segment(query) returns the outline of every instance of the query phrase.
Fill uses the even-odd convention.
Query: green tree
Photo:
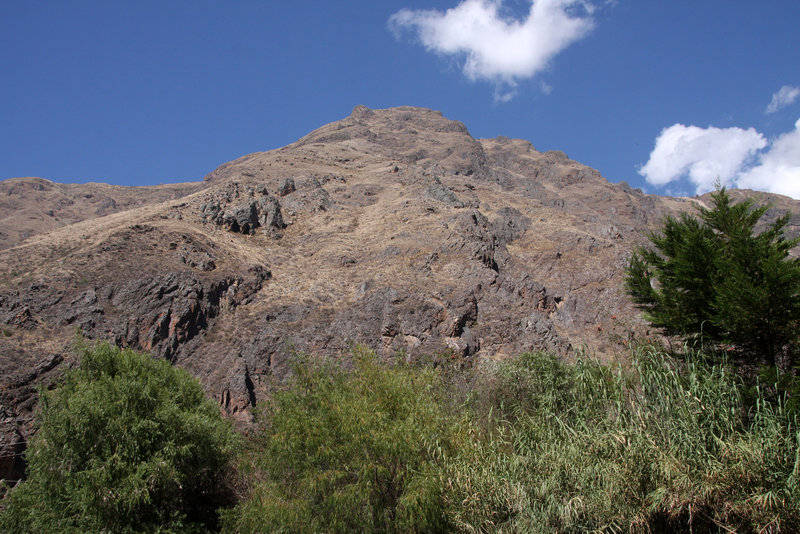
[[[243,469],[250,492],[243,502],[223,515],[223,532],[336,532],[446,532],[435,468],[448,449],[450,425],[442,407],[443,390],[434,370],[380,364],[374,352],[358,347],[354,352],[354,370],[344,369],[329,360],[315,361],[300,355],[293,366],[294,374],[285,389],[275,392],[258,417],[260,428]]]
[[[755,227],[770,206],[755,207],[751,198],[734,205],[724,188],[712,194],[712,208],[700,208],[699,219],[684,213],[677,217],[667,217],[660,232],[648,235],[653,247],[638,247],[630,259],[626,275],[626,286],[635,303],[644,310],[649,321],[668,335],[701,340],[715,348],[726,348],[747,359],[762,360],[785,367],[791,365],[797,340],[800,317],[800,263],[788,254],[800,239],[785,239],[784,229],[790,218],[790,213],[780,217],[759,234]]]
[[[225,476],[236,447],[237,438],[229,423],[222,418],[217,407],[205,397],[199,383],[182,370],[146,355],[101,344],[93,348],[82,346],[80,366],[66,372],[61,383],[52,391],[42,391],[37,431],[26,453],[28,480],[8,495],[5,509],[0,516],[0,532],[165,532],[204,531],[216,528],[217,508],[228,503],[231,492],[226,490]]]

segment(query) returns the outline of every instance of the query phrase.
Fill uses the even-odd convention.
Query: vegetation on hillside
[[[696,354],[679,363],[652,346],[636,349],[631,367],[609,366],[587,359],[570,365],[548,354],[530,353],[474,371],[471,391],[465,396],[448,388],[439,372],[378,364],[375,355],[360,350],[355,374],[329,362],[299,361],[295,378],[260,415],[261,429],[245,457],[242,473],[249,489],[238,507],[225,513],[223,525],[226,532],[640,532],[663,531],[795,531],[800,528],[800,472],[796,412],[760,396],[750,405],[741,382],[725,365],[707,363]]]
[[[298,355],[292,378],[260,408],[257,430],[239,454],[238,505],[226,509],[224,472],[237,438],[193,380],[163,362],[131,352],[102,346],[85,351],[81,367],[69,372],[61,386],[43,394],[41,426],[28,451],[29,479],[5,498],[0,527],[8,532],[191,532],[215,530],[219,510],[223,532],[717,532],[791,532],[800,530],[800,433],[795,406],[770,383],[744,384],[730,366],[688,351],[680,361],[651,345],[634,349],[630,365],[606,365],[584,357],[571,364],[545,353],[531,353],[470,369],[382,362],[369,350],[357,348],[350,364]]]
[[[258,423],[259,431],[245,459],[250,493],[244,502],[226,514],[224,523],[231,532],[425,532],[445,530],[445,514],[440,505],[442,487],[436,481],[437,468],[453,453],[456,428],[443,409],[445,392],[432,369],[417,369],[402,365],[382,365],[369,350],[355,348],[353,369],[345,369],[330,360],[317,361],[301,356],[294,362],[292,378],[285,388],[274,395],[259,412]]]
[[[54,391],[41,391],[39,427],[26,452],[28,480],[8,495],[0,519],[0,532],[170,532],[216,529],[217,508],[229,502],[231,495],[225,483],[237,443],[237,437],[214,403],[206,399],[199,383],[184,371],[146,355],[101,344],[95,347],[80,346],[80,366],[68,371]]]

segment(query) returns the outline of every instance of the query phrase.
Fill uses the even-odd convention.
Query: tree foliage
[[[253,445],[252,464],[245,470],[251,489],[248,498],[223,516],[224,532],[388,532],[446,532],[434,466],[442,460],[448,447],[448,426],[441,399],[442,389],[433,370],[380,364],[374,352],[358,347],[354,351],[354,370],[343,369],[330,360],[316,361],[300,355],[293,365],[294,374],[285,389],[275,393],[258,417],[260,429]]]
[[[639,247],[631,258],[627,269],[626,286],[635,303],[645,311],[650,322],[670,336],[676,335],[709,343],[715,348],[727,348],[744,357],[785,365],[790,364],[797,340],[800,320],[800,263],[788,253],[800,239],[787,239],[783,233],[791,214],[780,217],[759,234],[755,227],[770,206],[755,207],[751,199],[734,204],[724,187],[712,195],[712,208],[701,208],[699,219],[684,213],[677,217],[667,217],[659,233],[650,234],[651,248]]]
[[[58,387],[51,391],[42,391],[37,431],[27,451],[28,480],[8,495],[7,507],[0,516],[0,530],[7,532],[151,532],[202,531],[215,527],[217,508],[225,503],[230,493],[225,489],[224,478],[236,446],[236,436],[197,382],[184,371],[146,355],[101,344],[93,348],[82,346],[80,366],[66,373]]]

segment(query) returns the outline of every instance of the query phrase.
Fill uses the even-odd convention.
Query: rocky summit
[[[416,359],[439,353],[472,362],[540,349],[568,356],[578,348],[605,359],[624,352],[628,338],[646,333],[646,326],[625,295],[621,276],[630,250],[668,214],[693,210],[705,200],[649,196],[623,183],[611,184],[596,171],[557,152],[539,152],[528,141],[506,138],[474,139],[463,124],[432,110],[406,107],[375,111],[359,105],[347,118],[320,128],[287,147],[245,156],[220,166],[199,183],[126,189],[99,184],[65,186],[39,179],[15,179],[0,183],[4,214],[0,256],[0,478],[20,478],[23,468],[20,455],[31,432],[37,385],[49,383],[75,361],[70,349],[78,330],[86,337],[146,351],[184,368],[197,377],[226,414],[246,424],[252,408],[287,371],[287,360],[294,351],[346,356],[349,347],[361,342],[387,358]],[[734,192],[774,203],[773,218],[788,210],[800,212],[796,201],[772,195]],[[794,218],[789,230],[800,230],[800,219]]]

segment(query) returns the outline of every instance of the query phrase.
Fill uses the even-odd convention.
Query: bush
[[[226,469],[235,450],[236,436],[215,405],[205,397],[200,385],[184,371],[146,355],[101,344],[93,348],[80,347],[80,367],[67,371],[57,389],[41,392],[38,430],[27,449],[28,479],[8,496],[6,508],[0,516],[0,530],[7,532],[162,532],[201,531],[215,528],[217,507],[229,503],[230,496],[225,483]]]
[[[223,516],[224,531],[235,532],[445,532],[445,519],[441,511],[435,466],[444,460],[449,450],[451,427],[443,407],[441,385],[435,372],[430,369],[413,369],[404,365],[382,366],[373,352],[357,347],[354,351],[354,369],[347,371],[329,360],[315,361],[299,355],[293,366],[294,374],[285,389],[275,393],[258,416],[259,432],[246,459],[245,476],[250,492],[246,500]]]
[[[440,470],[444,510],[455,530],[462,532],[794,532],[800,530],[800,437],[795,417],[779,402],[767,402],[759,392],[752,411],[746,410],[741,397],[742,387],[738,378],[723,365],[710,365],[697,355],[688,355],[685,362],[677,362],[655,347],[641,347],[634,353],[631,367],[611,367],[586,359],[570,365],[548,354],[532,353],[486,368],[475,405],[483,411],[491,411],[494,422],[486,433],[467,433],[467,442],[460,445]]]
[[[668,335],[677,335],[689,340],[700,338],[714,350],[728,349],[749,360],[790,368],[800,333],[800,260],[789,258],[789,250],[799,243],[800,239],[784,239],[783,231],[790,218],[789,214],[779,218],[760,234],[755,234],[755,226],[770,206],[754,208],[751,199],[734,205],[724,188],[712,195],[712,209],[701,208],[699,220],[684,213],[678,218],[667,217],[659,234],[650,234],[653,249],[639,247],[632,256],[627,271],[626,285],[636,304],[644,310],[649,321]]]

